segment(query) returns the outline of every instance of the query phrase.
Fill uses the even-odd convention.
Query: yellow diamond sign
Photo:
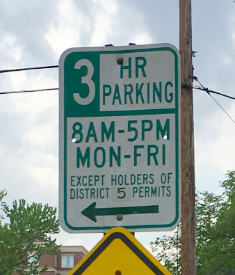
[[[118,227],[110,230],[103,238],[82,261],[72,269],[68,275],[144,275],[155,275],[153,274],[162,275],[171,275],[171,273],[156,260],[154,256],[149,253],[134,237],[130,232],[123,228]]]

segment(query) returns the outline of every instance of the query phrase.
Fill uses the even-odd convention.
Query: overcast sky
[[[0,70],[42,66],[57,65],[62,52],[71,47],[95,47],[110,44],[117,46],[123,46],[129,43],[144,44],[171,43],[178,48],[179,42],[179,1],[167,0],[53,0],[0,0]],[[25,198],[27,202],[48,203],[53,206],[58,206],[58,133],[59,123],[58,90],[23,94],[0,95],[0,127],[1,131],[0,140],[0,172],[1,178],[0,189],[8,191],[7,202],[12,205],[13,200]],[[233,0],[195,0],[192,4],[193,42],[193,50],[197,52],[193,60],[194,66],[194,74],[204,86],[212,90],[235,97],[235,4]],[[201,191],[210,191],[220,193],[219,182],[224,180],[224,176],[227,171],[235,169],[235,148],[234,144],[235,130],[235,123],[226,115],[206,92],[194,90],[195,163],[196,167],[196,190]],[[0,74],[0,92],[14,91],[58,87],[58,69],[48,69],[24,72],[6,73]],[[58,238],[58,243],[84,245],[89,251],[103,235],[101,234],[68,234],[62,230]],[[213,96],[235,121],[235,101],[217,95]],[[159,232],[149,233],[141,233],[136,234],[138,240],[147,247],[150,241],[154,241]]]

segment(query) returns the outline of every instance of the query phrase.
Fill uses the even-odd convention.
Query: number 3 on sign
[[[81,82],[85,84],[89,87],[89,93],[87,97],[83,98],[81,97],[79,93],[74,93],[73,96],[75,100],[78,104],[85,105],[86,105],[90,104],[93,100],[95,96],[95,85],[92,79],[92,78],[94,71],[94,67],[90,60],[86,59],[81,59],[76,63],[74,67],[75,69],[79,69],[83,66],[86,66],[87,68],[87,74],[81,78],[82,80]]]

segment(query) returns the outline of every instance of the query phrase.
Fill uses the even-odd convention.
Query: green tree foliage
[[[49,206],[35,203],[31,205],[26,204],[26,200],[14,201],[11,209],[2,201],[7,192],[4,191],[0,192],[1,209],[5,216],[5,219],[3,223],[4,215],[1,216],[2,222],[0,219],[0,275],[12,275],[14,270],[17,275],[35,275],[39,273],[38,268],[38,262],[42,254],[57,254],[59,247],[55,242],[56,240],[51,238],[51,234],[59,233],[59,224],[56,218],[56,209]],[[45,272],[47,268],[46,266],[39,272]],[[34,241],[40,239],[40,243]]]
[[[231,171],[226,174],[226,180],[220,184],[225,190],[222,195],[217,195],[208,192],[198,193],[196,199],[196,216],[197,220],[196,227],[197,263],[197,275],[231,275],[235,274],[235,171]],[[164,236],[151,243],[152,251],[156,252],[157,259],[162,262],[169,271],[176,275],[181,274],[180,257],[180,248],[181,250],[180,237],[181,233],[179,225],[172,236]]]

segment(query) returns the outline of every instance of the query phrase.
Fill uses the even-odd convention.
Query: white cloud
[[[46,34],[45,33],[45,38],[49,43],[54,51],[57,58],[62,54],[62,52],[68,48],[82,46],[83,42],[81,39],[81,33],[84,32],[89,33],[90,29],[90,22],[91,20],[85,12],[73,1],[60,0],[57,5],[55,9],[57,13],[57,15],[53,22],[51,22],[50,27]]]
[[[77,235],[73,237],[72,236],[74,235],[69,234],[69,235],[67,234],[68,237],[66,241],[62,243],[64,244],[62,245],[84,245],[87,250],[89,251],[102,239],[103,235],[104,234],[97,233],[95,234],[80,234],[78,237]],[[64,231],[62,234],[66,234]],[[83,244],[86,243],[86,245]]]
[[[232,13],[231,14],[229,18],[229,22],[228,24],[230,27],[231,35],[233,43],[233,47],[235,48],[235,34],[234,27],[233,27],[235,23],[235,17],[234,12]]]
[[[0,48],[2,52],[6,52],[5,53],[8,57],[9,58],[14,60],[17,62],[21,59],[22,55],[22,48],[19,44],[19,42],[15,36],[11,34],[7,34],[4,38],[3,41],[4,42],[0,44]]]
[[[233,59],[226,53],[222,53],[221,58],[222,63],[225,65],[231,65],[233,61]],[[234,37],[234,42],[235,40],[235,35]]]
[[[48,147],[56,146],[58,144],[57,139],[58,132],[54,124],[55,123],[46,123],[37,125],[37,123],[34,124],[36,125],[31,125],[31,127],[25,133],[23,136],[24,141],[27,146],[32,147],[37,147],[41,149],[45,149],[42,151],[46,152],[47,149],[48,151]]]
[[[80,245],[81,245],[82,241],[82,237],[74,237],[76,238],[71,238],[66,240],[63,244],[65,246]]]
[[[148,33],[146,32],[141,32],[137,34],[131,39],[135,42],[134,43],[138,44],[136,45],[141,44],[139,45],[147,44],[151,44],[153,43],[152,39]]]
[[[58,185],[58,158],[55,157],[51,155],[39,154],[35,155],[29,157],[29,161],[27,164],[28,173],[32,176],[32,181],[36,184],[43,190],[47,189],[48,188],[56,190]]]
[[[113,30],[113,25],[115,24],[116,20],[114,19],[118,9],[116,1],[112,0],[108,2],[103,0],[102,1],[94,0],[93,1],[94,3],[96,8],[96,12],[93,14],[95,15],[94,22],[94,30],[91,37],[91,45],[93,46],[102,45],[104,46],[107,36],[111,35]]]
[[[197,137],[196,156],[197,161],[202,165],[206,165],[208,164],[213,165],[215,169],[223,174],[228,170],[232,170],[235,169],[235,149],[233,137],[235,136],[235,129],[234,124],[224,112],[218,107],[217,111],[212,114],[206,118],[202,126],[201,135]],[[234,104],[231,104],[229,109],[227,111],[231,117],[235,118],[235,113]]]

